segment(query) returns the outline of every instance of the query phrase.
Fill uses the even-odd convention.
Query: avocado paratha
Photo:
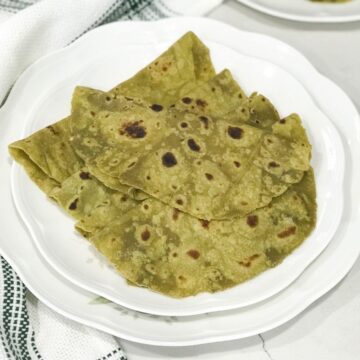
[[[215,76],[207,48],[191,33],[181,38],[182,46],[174,46],[134,77],[108,93],[83,88],[75,95],[74,102],[86,103],[84,108],[76,114],[10,146],[10,151],[16,160],[24,164],[30,177],[63,208],[77,220],[76,227],[118,270],[129,282],[174,297],[184,297],[206,291],[213,292],[226,289],[249,279],[280,262],[305,240],[315,226],[316,218],[316,196],[314,176],[309,163],[311,148],[298,116],[294,114],[282,120],[268,99],[257,93],[247,97],[227,70]],[[251,202],[252,207],[236,212],[235,204],[228,220],[213,220],[215,214],[221,218],[225,202],[211,210],[211,216],[190,215],[188,209],[196,208],[196,203],[188,208],[176,203],[178,193],[168,199],[165,191],[160,202],[153,193],[156,184],[159,190],[187,185],[189,176],[200,177],[222,191],[222,182],[216,186],[217,168],[211,167],[207,171],[208,159],[201,159],[203,167],[197,164],[199,152],[191,149],[205,145],[206,149],[218,146],[216,156],[223,150],[233,167],[244,172],[239,181],[247,176],[246,186],[254,179],[262,179],[257,185],[260,190],[270,188],[271,197],[265,201],[250,186],[249,195],[259,199]],[[109,171],[107,154],[93,146],[95,141],[100,141],[100,147],[118,145],[112,136],[93,137],[92,132],[117,124],[120,115],[135,120],[140,114],[153,138],[147,145],[155,146],[157,142],[173,146],[174,128],[177,136],[183,134],[186,146],[190,149],[189,158],[195,165],[187,171],[188,177],[166,176],[162,182],[163,169],[154,172],[154,181],[148,189],[147,182],[139,174],[150,171],[153,167],[150,148],[127,147],[127,156],[115,163],[115,167],[129,165],[132,157],[141,156],[141,163],[130,166],[136,173],[124,172],[126,179],[120,178],[118,172]],[[249,133],[249,141],[243,147],[250,147],[252,141],[262,143],[255,158],[240,160],[231,157],[242,153],[242,147],[232,147],[230,140],[238,140],[235,129],[235,139],[227,139],[229,127],[242,129],[241,135]],[[209,188],[203,187],[194,180],[190,187],[203,194],[198,203],[212,204],[209,197],[216,198]],[[128,127],[119,126],[130,141],[139,135],[138,126]],[[164,130],[161,142],[156,131],[158,121]],[[182,59],[189,61],[176,73]],[[216,143],[215,128],[222,141]],[[261,169],[261,175],[256,175],[256,169]]]
[[[281,196],[274,199],[270,205],[255,211],[245,217],[235,219],[209,222],[195,218],[163,204],[151,198],[144,201],[91,237],[90,240],[127,280],[139,286],[146,287],[161,293],[175,297],[184,297],[203,292],[216,292],[239,284],[278,264],[305,240],[314,227],[316,219],[315,184],[312,170],[309,170],[299,183],[295,184]]]
[[[208,80],[213,77],[215,73],[210,57],[208,49],[194,33],[188,32],[155,60],[128,80],[120,84],[110,91],[110,94],[121,94],[128,97],[141,97],[150,103],[155,104],[160,97],[164,106],[169,105],[198,84]],[[12,157],[22,165],[30,177],[47,195],[63,181],[84,166],[83,162],[73,150],[69,142],[71,136],[70,127],[71,116],[62,120],[43,129],[22,140],[17,141],[9,145],[9,150]],[[128,187],[117,186],[117,190],[128,192]]]
[[[263,109],[257,105],[257,97],[269,102],[266,98],[260,95],[255,95],[246,103],[251,103],[248,118],[238,118],[230,122],[225,120],[225,116],[207,116],[207,123],[204,125],[204,117],[190,112],[173,108],[154,111],[151,106],[142,100],[133,99],[129,100],[123,96],[112,97],[97,90],[78,87],[75,91],[72,103],[72,121],[77,130],[73,134],[71,143],[78,155],[88,164],[94,164],[100,171],[119,183],[141,190],[167,204],[201,219],[222,219],[243,216],[258,208],[265,206],[275,197],[281,195],[292,184],[300,181],[305,171],[309,170],[310,164],[311,147],[300,119],[295,113],[274,123],[273,119],[263,118],[269,122],[268,126],[254,126],[249,124],[253,107],[257,115],[259,124],[262,124],[261,114]],[[221,107],[226,109],[227,105]]]

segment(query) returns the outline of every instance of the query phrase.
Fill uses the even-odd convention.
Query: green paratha
[[[50,194],[64,210],[78,221],[76,228],[88,234],[92,234],[102,229],[110,223],[114,222],[120,218],[131,209],[135,207],[142,202],[132,199],[124,193],[109,188],[105,186],[94,176],[86,168],[76,172],[71,176],[62,182],[61,186],[54,189]]]
[[[208,50],[194,34],[188,33],[152,63],[134,76],[108,93],[79,87],[73,99],[74,115],[44,129],[23,140],[10,145],[10,151],[14,158],[25,167],[30,177],[63,208],[77,220],[76,229],[99,249],[130,283],[148,288],[170,296],[183,297],[206,291],[213,292],[222,290],[242,282],[277,264],[303,242],[313,229],[316,221],[316,197],[314,175],[309,163],[311,149],[299,117],[295,114],[282,120],[268,99],[257,93],[247,97],[227,70],[215,76]],[[186,177],[179,171],[169,175],[166,170],[174,170],[174,166],[164,166],[161,151],[177,155],[176,160],[186,159]],[[186,188],[192,193],[196,192],[196,201],[190,203],[183,193]],[[198,205],[201,212],[211,211],[211,216],[189,215]],[[231,219],[209,221],[214,217],[222,218],[224,214]],[[146,139],[147,143],[140,146],[134,143]],[[160,167],[154,167],[157,153]],[[119,136],[123,136],[125,141],[119,142]],[[225,187],[229,176],[232,181]],[[118,169],[127,169],[119,174]]]
[[[38,131],[26,138],[15,142],[9,145],[9,151],[14,160],[22,165],[31,179],[39,186],[41,190],[48,194],[70,175],[82,168],[84,164],[80,157],[77,156],[69,142],[71,135],[69,127],[70,123],[68,117],[58,122]]]
[[[316,218],[315,185],[312,169],[304,175],[301,182],[292,186],[287,192],[272,201],[271,205],[257,210],[245,217],[236,219],[210,222],[197,219],[152,199],[147,199],[107,226],[89,239],[97,248],[116,268],[129,282],[175,297],[184,297],[202,292],[213,292],[226,289],[249,279],[269,268],[277,265],[297,247],[301,244],[314,228]]]
[[[141,97],[154,105],[161,98],[164,106],[173,103],[190,89],[214,76],[215,72],[207,48],[194,33],[188,32],[155,60],[128,80],[119,85],[110,91],[111,95],[121,94],[128,97]],[[68,117],[33,134],[25,139],[15,142],[8,147],[12,157],[22,165],[30,177],[44,192],[48,194],[63,181],[84,166],[83,162],[73,150],[69,142],[71,136],[69,127],[71,118]],[[129,188],[117,185],[117,189],[127,193]]]
[[[199,218],[210,220],[243,216],[258,208],[265,206],[275,197],[281,195],[292,184],[300,181],[305,171],[309,170],[311,150],[305,131],[298,116],[294,114],[273,124],[273,119],[264,118],[268,126],[261,125],[262,107],[256,105],[258,97],[268,103],[266,98],[256,94],[247,102],[252,104],[247,117],[238,118],[229,123],[223,116],[206,117],[208,123],[204,124],[204,117],[189,111],[179,111],[176,106],[172,109],[153,110],[152,106],[143,101],[119,96],[113,97],[94,89],[84,88],[77,88],[73,96],[72,109],[72,121],[76,130],[72,137],[72,145],[79,156],[88,164],[92,164],[114,181],[139,189],[169,205]],[[253,105],[259,126],[249,125]],[[199,101],[186,96],[181,102]]]
[[[116,193],[111,189],[117,189],[116,179],[105,176],[94,166],[88,164],[87,168],[77,172],[71,176],[49,195],[56,199],[60,206],[67,211],[79,221],[77,228],[89,232],[97,230],[105,226],[107,222],[100,216],[101,220],[93,220],[98,218],[97,209],[92,214],[93,210],[100,208],[101,213],[108,213],[107,217],[108,221],[113,221],[123,213],[123,208],[115,204],[115,209],[112,208],[111,196]],[[231,101],[231,97],[235,96],[238,100],[239,94],[243,94],[240,98],[247,99],[245,95],[232,78],[230,72],[224,71],[207,82],[202,85],[200,90],[196,89],[188,94],[193,96],[200,91],[203,97],[209,99],[215,92],[218,99],[221,97],[228,107],[228,111],[237,109],[238,101]],[[281,119],[275,111],[269,101],[264,102],[262,97],[262,101],[254,101],[254,107],[251,112],[247,109],[247,116],[242,120],[260,127],[269,126]],[[201,118],[201,122],[205,128],[210,126],[210,118]],[[121,195],[120,198],[129,202],[125,205],[132,204],[137,204],[130,199]],[[251,104],[255,98],[260,97],[256,95],[249,98]],[[86,196],[90,196],[91,201],[86,201]],[[180,107],[182,102],[180,102],[179,110],[187,110]],[[144,199],[138,195],[137,199]],[[95,226],[90,224],[95,221]],[[228,83],[231,86],[223,86]],[[127,107],[128,99],[125,103]],[[102,187],[102,183],[106,185]],[[87,191],[90,187],[91,191]]]

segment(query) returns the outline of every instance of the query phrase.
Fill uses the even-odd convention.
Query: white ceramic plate
[[[347,3],[334,4],[318,3],[307,0],[237,0],[240,2],[261,12],[274,16],[297,21],[320,23],[328,23],[351,22],[360,20],[360,0],[353,0]]]
[[[242,32],[224,24],[206,19],[192,19],[183,18],[164,20],[154,23],[121,23],[116,25],[136,34],[142,31],[150,31],[154,28],[164,28],[179,34],[190,28],[197,32],[205,40],[222,43],[248,55],[265,59],[286,69],[304,85],[320,108],[337,126],[345,146],[346,173],[345,180],[345,206],[342,221],[333,240],[320,256],[305,271],[299,278],[286,289],[268,300],[247,308],[198,316],[174,318],[149,316],[117,308],[112,304],[93,305],[96,296],[73,285],[55,272],[39,254],[16,213],[15,207],[11,200],[10,187],[10,175],[11,163],[7,156],[7,144],[14,139],[12,135],[17,128],[19,119],[23,114],[23,109],[16,106],[18,97],[31,90],[27,85],[27,71],[23,74],[15,86],[6,104],[0,111],[0,155],[0,214],[7,214],[1,218],[0,251],[15,269],[27,286],[37,297],[51,308],[72,319],[129,340],[155,345],[170,346],[181,346],[214,342],[242,338],[272,329],[291,319],[337,284],[351,268],[360,253],[360,243],[358,239],[360,221],[358,184],[360,180],[360,120],[357,111],[347,96],[333,83],[319,74],[303,56],[287,45],[275,39],[257,34]],[[246,38],[250,43],[245,49],[242,45]],[[22,105],[32,107],[31,102]]]
[[[244,55],[215,42],[207,41],[216,68],[219,72],[226,67],[230,69],[248,94],[257,90],[271,99],[283,117],[297,111],[302,118],[313,146],[313,164],[316,176],[318,209],[318,221],[315,231],[299,248],[280,265],[251,280],[225,291],[213,294],[206,293],[180,300],[167,297],[144,288],[130,286],[107,262],[104,258],[96,254],[95,248],[74,232],[74,220],[67,216],[37,188],[22,169],[15,165],[12,178],[12,190],[16,206],[42,255],[58,272],[76,285],[134,310],[159,315],[184,316],[237,308],[250,305],[263,300],[282,290],[298,277],[328,244],[337,228],[341,217],[343,200],[342,181],[344,170],[344,156],[341,140],[332,124],[315,105],[308,93],[295,78],[277,66],[265,61]],[[17,98],[17,106],[23,108],[23,102],[31,102],[32,106],[25,111],[20,124],[26,124],[25,130],[20,126],[14,137],[22,138],[69,114],[70,96],[75,86],[79,84],[107,90],[129,77],[157,56],[177,39],[178,35],[170,32],[163,35],[163,30],[154,28],[149,31],[138,32],[136,36],[123,36],[123,26],[109,26],[83,38],[65,49],[45,58],[32,67],[27,76],[27,86],[37,89]],[[78,65],[79,54],[87,60]],[[59,62],[66,64],[59,73]]]

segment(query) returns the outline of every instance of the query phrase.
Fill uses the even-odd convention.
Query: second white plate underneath
[[[316,106],[301,84],[281,68],[262,60],[242,55],[222,45],[206,41],[218,72],[227,66],[247,93],[259,91],[271,99],[283,117],[293,112],[298,112],[302,118],[313,146],[313,165],[316,173],[318,210],[318,224],[312,235],[290,256],[279,266],[260,275],[252,280],[225,291],[214,294],[204,294],[179,300],[170,298],[145,289],[127,285],[125,280],[102,258],[88,242],[76,234],[73,229],[74,222],[42,194],[19,167],[15,166],[12,179],[12,189],[17,208],[43,256],[58,272],[77,285],[114,302],[135,310],[152,314],[184,316],[238,308],[254,304],[272,296],[290,285],[321,252],[327,246],[336,230],[341,216],[343,199],[342,186],[344,167],[344,157],[341,141],[333,125]],[[33,132],[68,114],[71,94],[74,87],[79,84],[107,89],[129,77],[176,40],[177,35],[169,34],[166,40],[161,30],[138,33],[135,41],[130,38],[127,44],[117,47],[110,45],[122,36],[117,27],[113,27],[114,31],[97,30],[92,37],[86,37],[67,49],[47,57],[32,67],[27,86],[40,91],[30,91],[27,101],[31,101],[33,105],[27,119],[25,132],[18,133],[17,137],[27,136]],[[73,66],[64,67],[59,75],[58,68],[59,61],[77,64],[79,52],[87,60],[81,67]],[[155,41],[152,45],[147,42],[150,37]],[[101,57],[92,55],[100,53]],[[156,42],[157,36],[161,41]]]

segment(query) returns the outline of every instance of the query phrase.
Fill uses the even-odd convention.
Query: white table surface
[[[339,285],[296,318],[275,330],[243,340],[224,343],[182,348],[164,348],[141,345],[124,341],[122,342],[128,353],[129,360],[181,359],[262,360],[360,360],[360,260],[358,260],[351,272]],[[309,24],[286,21],[262,14],[248,8],[235,1],[229,0],[211,12],[208,16],[232,25],[242,30],[263,33],[280,39],[301,51],[314,65],[318,70],[341,86],[360,110],[360,22],[345,24]]]

